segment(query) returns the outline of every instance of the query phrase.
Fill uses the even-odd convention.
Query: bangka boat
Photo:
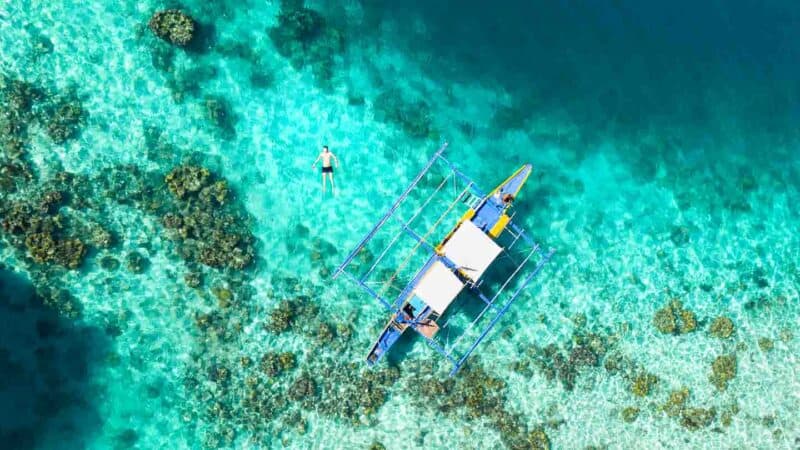
[[[428,344],[453,364],[450,376],[455,375],[475,349],[487,336],[513,303],[552,257],[554,249],[545,252],[518,226],[512,221],[514,204],[533,169],[530,164],[524,164],[489,193],[482,193],[469,178],[443,156],[448,143],[444,143],[384,215],[348,255],[332,276],[345,274],[376,299],[390,312],[390,318],[365,357],[370,367],[379,362],[406,330],[411,329],[423,337]],[[432,197],[428,196],[408,221],[395,217],[400,206],[436,163],[444,164],[447,174],[434,193],[439,193],[451,177],[465,185],[434,224],[422,233],[416,231],[411,225]],[[424,262],[394,298],[374,288],[376,283],[385,286],[395,280],[402,267],[386,280],[371,280],[377,266],[403,232],[417,242],[412,251],[425,249]],[[348,270],[358,255],[363,253],[365,247],[387,223],[391,217],[397,219],[401,225],[398,234],[371,264],[356,274]],[[452,327],[450,321],[454,303],[482,301],[480,312],[471,316],[471,323]],[[512,261],[505,276],[494,280],[495,292],[486,293],[483,287],[485,274],[502,257]],[[466,211],[435,245],[428,240],[448,213],[460,204]],[[512,283],[512,292],[506,297],[500,297]],[[458,328],[454,336],[447,327]],[[524,250],[519,249],[519,243],[524,243]]]

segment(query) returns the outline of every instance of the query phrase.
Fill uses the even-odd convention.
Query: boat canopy
[[[425,274],[412,291],[438,314],[443,314],[452,301],[456,298],[463,288],[464,284],[445,264],[440,261],[434,261]]]
[[[443,156],[448,143],[444,143],[432,156],[385,212],[348,254],[332,276],[345,275],[386,308],[391,314],[389,321],[367,358],[368,365],[375,364],[406,329],[413,329],[435,350],[453,365],[449,375],[455,375],[477,347],[482,342],[551,258],[555,250],[544,251],[513,219],[514,213],[508,209],[533,168],[524,164],[496,189],[486,192]],[[502,258],[503,266],[492,263]],[[436,312],[439,317],[430,317],[429,312]],[[463,301],[454,301],[460,296],[465,297]]]
[[[443,245],[442,250],[444,256],[454,263],[457,269],[474,281],[478,280],[503,249],[497,243],[471,221],[463,221],[447,242]]]

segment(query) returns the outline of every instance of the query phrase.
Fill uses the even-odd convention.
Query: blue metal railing
[[[379,221],[358,244],[351,252],[333,274],[332,278],[337,278],[351,262],[356,255],[363,247],[377,232],[394,213],[411,191],[419,182],[425,174],[432,166],[448,146],[446,141],[434,154],[423,168],[411,182],[401,195]]]
[[[383,216],[369,231],[349,254],[333,274],[333,279],[344,273],[390,311],[397,312],[405,299],[415,286],[426,269],[436,261],[441,261],[452,270],[458,270],[454,263],[444,256],[437,255],[434,248],[421,236],[409,226],[410,222],[399,221],[402,228],[390,243],[389,248],[397,239],[404,232],[422,244],[432,255],[414,277],[392,302],[385,298],[366,283],[367,279],[375,268],[377,262],[372,265],[364,276],[359,277],[346,270],[355,257],[395,213],[401,204],[437,160],[442,160],[456,176],[469,184],[459,196],[463,196],[468,191],[486,201],[486,195],[475,186],[473,181],[441,155],[449,144],[445,142],[434,154]],[[486,305],[481,313],[468,329],[472,328],[490,308],[497,313],[464,353],[456,352],[456,344],[463,335],[459,337],[453,345],[444,346],[435,339],[427,336],[417,328],[418,323],[409,322],[410,326],[425,339],[426,343],[454,365],[449,376],[454,376],[478,346],[488,335],[508,310],[511,305],[520,295],[522,291],[540,272],[543,267],[550,259],[556,250],[551,249],[539,261],[532,271],[521,283],[499,310],[495,302],[509,282],[521,270],[532,254],[540,253],[539,246],[515,223],[509,222],[507,227],[514,239],[513,244],[520,240],[531,246],[531,252],[504,283],[499,291],[489,299],[473,285],[472,288]],[[378,257],[378,262],[384,257],[388,248]],[[436,188],[438,193],[447,178]],[[423,206],[428,204],[429,198]],[[416,218],[416,212],[412,218]]]
[[[537,265],[533,271],[516,290],[508,301],[504,305],[496,316],[492,320],[477,339],[473,343],[466,352],[457,362],[451,371],[449,376],[454,376],[463,365],[469,356],[488,334],[504,314],[526,286],[536,277],[543,267],[550,259],[555,252],[555,249],[550,249],[549,251]]]

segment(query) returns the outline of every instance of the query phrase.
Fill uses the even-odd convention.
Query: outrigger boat
[[[366,361],[369,366],[377,364],[407,329],[412,329],[422,336],[428,344],[453,364],[450,376],[455,375],[478,345],[482,342],[512,304],[552,257],[554,249],[545,252],[513,222],[513,204],[534,168],[526,163],[488,194],[482,193],[469,178],[442,156],[447,146],[446,142],[432,157],[385,214],[349,254],[333,275],[346,274],[390,311],[390,319],[368,353]],[[407,221],[396,217],[404,201],[436,163],[443,163],[447,173],[436,189]],[[430,200],[452,179],[456,195],[442,215],[423,233],[418,233],[412,226]],[[389,279],[375,281],[371,279],[378,266],[401,235],[410,236],[416,244]],[[388,245],[367,268],[356,273],[347,269],[357,260],[370,260],[371,254],[364,248],[391,219],[396,218],[401,226]],[[393,283],[416,251],[422,248],[428,251],[421,257],[424,262],[394,298],[387,298],[386,288]],[[473,300],[481,302],[481,309],[467,325],[451,311],[451,306],[460,295],[468,292]],[[492,282],[500,288],[488,294],[484,288],[484,276],[502,256],[514,263],[504,280]],[[466,211],[456,221],[455,226],[434,244],[428,241],[442,221],[459,204],[466,206]],[[501,295],[513,281],[513,290],[508,298],[501,299]],[[455,188],[458,181],[466,185],[460,192]],[[473,339],[464,340],[472,332],[476,333]],[[376,283],[383,285],[379,291],[374,288]],[[520,243],[525,244],[523,250],[518,249]],[[521,256],[521,262],[513,256]],[[455,303],[471,301],[466,299]]]

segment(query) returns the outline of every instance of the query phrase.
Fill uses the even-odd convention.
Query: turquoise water
[[[1,260],[0,437],[11,448],[400,448],[410,445],[445,448],[796,448],[800,443],[798,335],[800,156],[798,149],[800,7],[791,2],[734,2],[700,7],[683,1],[653,8],[631,1],[500,5],[487,12],[484,2],[465,1],[458,11],[430,2],[305,2],[325,19],[300,32],[276,2],[184,2],[180,7],[199,24],[186,48],[160,41],[147,26],[153,12],[176,5],[153,2],[36,2],[11,0],[0,5]],[[403,342],[398,354],[372,371],[362,365],[364,353],[386,319],[379,304],[331,272],[444,139],[451,143],[446,155],[488,189],[525,161],[537,168],[519,200],[519,219],[537,240],[559,252],[456,380],[446,380],[447,366],[416,338]],[[324,143],[340,158],[336,196],[321,194],[318,170],[309,167]],[[735,328],[729,336],[713,321],[728,317]]]

